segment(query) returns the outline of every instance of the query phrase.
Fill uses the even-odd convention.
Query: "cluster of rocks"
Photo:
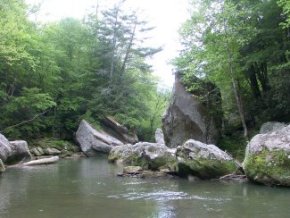
[[[5,165],[3,164],[15,164],[15,163],[28,161],[32,159],[32,156],[28,148],[28,146],[27,142],[22,140],[12,141],[8,141],[8,140],[4,135],[0,134],[0,172],[4,172],[5,170]]]

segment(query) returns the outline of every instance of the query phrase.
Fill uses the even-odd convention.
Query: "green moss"
[[[32,146],[37,147],[46,148],[50,147],[51,148],[55,148],[59,150],[63,150],[64,149],[75,153],[76,147],[77,146],[68,141],[56,139],[54,138],[43,138],[41,139],[35,140],[30,143]]]
[[[237,167],[234,161],[222,161],[216,160],[200,159],[197,159],[193,160],[187,160],[186,162],[182,163],[178,163],[178,173],[182,176],[192,175],[204,179],[217,178],[224,175],[232,173],[236,171]]]
[[[259,153],[255,155],[247,155],[244,162],[244,166],[246,174],[251,180],[258,182],[270,184],[283,185],[290,185],[290,160],[288,157],[288,153],[281,150],[273,151],[269,152],[266,148]]]

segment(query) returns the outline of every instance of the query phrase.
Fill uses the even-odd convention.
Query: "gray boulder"
[[[225,175],[235,172],[239,167],[239,166],[233,158],[225,152],[221,150],[216,146],[211,144],[205,144],[196,140],[190,139],[181,146],[177,148],[176,154],[177,158],[177,171],[180,176],[195,176],[204,179],[218,178]]]
[[[76,133],[76,139],[79,144],[82,151],[83,152],[88,156],[93,156],[97,153],[95,152],[109,153],[112,148],[119,145],[120,145],[124,144],[119,140],[111,136],[105,132],[101,130],[99,131],[93,128],[87,121],[83,120],[82,120],[80,124]]]
[[[31,149],[31,153],[35,156],[41,156],[45,154],[42,148],[40,147],[35,147]]]
[[[285,123],[277,122],[267,122],[263,124],[260,129],[259,133],[262,134],[268,133],[279,130],[287,126]]]
[[[10,155],[12,151],[11,146],[8,140],[5,136],[0,133],[0,158],[4,163]]]
[[[22,140],[15,141],[9,142],[7,138],[4,135],[0,134],[0,158],[3,162],[9,164],[13,164],[22,161],[26,161],[31,159],[31,155],[28,148],[27,142]]]
[[[248,144],[246,149],[246,153],[243,165],[244,170],[248,178],[252,181],[268,185],[275,185],[290,186],[290,125],[279,130],[265,134],[259,134],[252,138]]]
[[[157,128],[155,132],[155,142],[158,144],[164,144],[165,146],[164,135],[162,129],[158,128]]]
[[[152,143],[144,142],[140,142],[134,145],[128,145],[128,144],[120,146],[114,147],[111,151],[108,158],[110,162],[114,162],[121,163],[126,166],[139,166],[143,168],[143,169],[158,170],[165,168],[172,170],[174,166],[175,162],[175,151],[161,144]]]
[[[47,155],[57,155],[61,154],[61,151],[57,150],[59,149],[53,148],[47,148],[43,149],[44,154]]]
[[[28,161],[32,159],[32,156],[29,150],[27,142],[23,140],[18,140],[14,141],[10,141],[11,152],[7,160],[7,162],[12,163],[16,163],[22,161]]]
[[[101,123],[102,125],[102,129],[110,135],[122,142],[122,143],[127,144],[134,144],[138,142],[139,141],[137,136],[135,133],[131,132],[123,125],[116,121],[113,117],[109,116],[108,116],[104,118]]]
[[[206,108],[200,101],[197,96],[187,92],[184,86],[180,80],[179,76],[177,73],[176,75],[172,99],[170,104],[162,120],[162,129],[164,134],[165,144],[169,147],[176,147],[182,145],[185,141],[189,139],[194,139],[206,143],[215,143],[219,135],[219,133],[216,127],[217,125],[214,119],[209,114]]]

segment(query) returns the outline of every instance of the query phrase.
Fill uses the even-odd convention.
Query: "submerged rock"
[[[275,185],[290,186],[290,125],[277,131],[271,132],[267,134],[259,134],[252,138],[252,139],[248,144],[246,149],[246,153],[243,165],[244,170],[248,178],[252,181],[260,183],[267,185]]]
[[[176,147],[182,145],[185,141],[189,139],[194,139],[206,143],[215,143],[219,135],[216,122],[207,110],[205,106],[199,100],[198,96],[192,94],[186,91],[186,89],[182,83],[179,75],[176,74],[172,100],[162,120],[162,128],[164,135],[165,140],[165,144],[169,147]],[[214,90],[209,91],[210,93],[214,93]],[[216,88],[213,87],[209,88],[216,90]],[[216,108],[211,108],[212,110],[216,110]],[[219,105],[217,102],[215,105]]]
[[[76,133],[76,139],[79,144],[82,151],[83,152],[88,156],[92,156],[96,154],[96,152],[109,153],[112,148],[119,145],[120,145],[124,144],[119,140],[111,136],[105,132],[101,130],[99,131],[93,128],[89,123],[84,120],[82,120]]]
[[[225,175],[235,172],[239,167],[235,160],[229,155],[225,152],[221,150],[216,146],[211,144],[208,145],[198,141],[190,139],[181,146],[177,148],[176,154],[177,158],[177,171],[180,176],[186,176],[190,175],[198,177],[204,179],[218,178]]]
[[[121,163],[126,166],[139,166],[143,169],[158,170],[162,168],[166,168],[171,169],[175,163],[174,151],[173,151],[164,145],[155,143],[141,142],[134,145],[128,145],[117,146],[112,149],[108,157],[109,161],[114,162]]]

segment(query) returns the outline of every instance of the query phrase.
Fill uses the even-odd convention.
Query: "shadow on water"
[[[61,218],[66,217],[73,218],[82,217],[119,218],[132,217],[136,218],[147,217],[169,218],[174,217],[195,217],[199,218],[206,217],[238,217],[289,217],[290,210],[289,203],[290,189],[272,188],[250,184],[234,184],[209,181],[191,182],[180,179],[152,179],[120,178],[115,175],[120,169],[112,164],[108,164],[105,158],[90,159],[70,160],[61,160],[59,164],[17,169],[10,169],[0,176],[0,218],[19,218]]]

